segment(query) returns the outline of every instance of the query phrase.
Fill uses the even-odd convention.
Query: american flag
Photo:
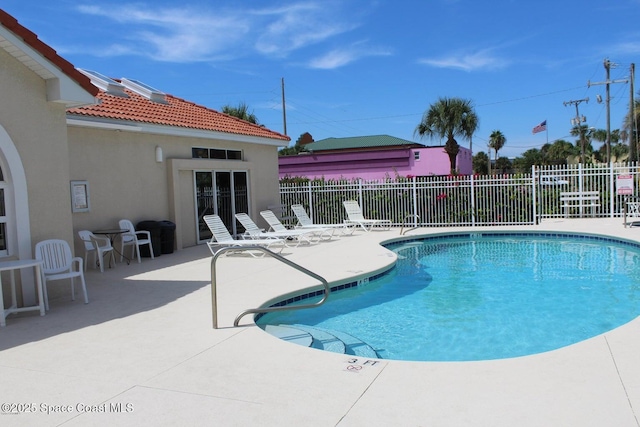
[[[532,133],[535,134],[546,130],[547,129],[547,125],[546,120],[533,128]]]

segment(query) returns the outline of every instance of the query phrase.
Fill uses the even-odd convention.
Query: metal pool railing
[[[234,251],[234,252],[245,251],[260,251],[269,256],[295,269],[320,281],[324,288],[324,293],[322,298],[315,303],[302,305],[256,308],[244,310],[234,319],[234,327],[238,326],[241,319],[246,315],[253,313],[264,313],[294,309],[311,308],[322,305],[328,299],[330,292],[330,288],[328,283],[324,278],[264,247],[255,245],[257,246],[228,247],[222,248],[216,251],[211,260],[211,288],[213,328],[218,330],[217,289],[217,274],[216,263],[219,257],[227,252]]]

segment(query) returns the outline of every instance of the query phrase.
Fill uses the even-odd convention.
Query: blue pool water
[[[463,361],[508,358],[554,350],[598,335],[626,323],[640,315],[640,248],[635,245],[602,238],[579,238],[569,235],[549,237],[533,235],[499,236],[483,235],[449,236],[387,245],[400,257],[396,267],[378,279],[332,294],[327,302],[318,308],[288,311],[263,315],[258,324],[301,324],[347,333],[369,344],[384,359],[424,361]]]

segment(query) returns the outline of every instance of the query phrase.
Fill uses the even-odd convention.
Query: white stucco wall
[[[69,126],[70,176],[72,180],[87,180],[89,184],[91,212],[73,213],[74,232],[84,229],[115,228],[119,219],[126,218],[135,223],[144,220],[168,220],[176,223],[176,240],[178,249],[196,244],[196,233],[193,171],[232,170],[247,170],[250,179],[252,216],[267,206],[279,202],[277,147],[275,146],[216,139],[185,137],[83,127]],[[192,159],[192,147],[223,148],[243,151],[244,160]],[[157,146],[162,148],[163,162],[156,162],[155,151]],[[76,238],[76,248],[81,249],[80,241]]]
[[[46,83],[11,56],[0,50],[0,85],[2,92],[0,99],[0,123],[16,146],[25,171],[27,183],[32,245],[41,240],[49,238],[59,238],[71,241],[72,233],[69,187],[69,157],[67,145],[65,106],[46,101]],[[17,193],[16,197],[25,197]]]
[[[0,125],[2,129],[2,142],[0,150],[5,176],[12,189],[8,194],[8,229],[7,244],[10,258],[28,259],[34,257],[33,248],[37,242],[51,238],[59,238],[73,243],[73,230],[71,217],[69,183],[69,158],[67,144],[65,105],[46,101],[46,82],[5,51],[0,49]],[[21,296],[27,305],[35,303],[35,292],[32,286],[33,275],[26,271],[21,274],[24,285]],[[49,294],[56,295],[55,286]]]

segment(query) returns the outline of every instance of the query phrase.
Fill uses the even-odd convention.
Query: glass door
[[[249,213],[249,193],[247,172],[233,172],[233,184],[234,206],[234,213]],[[235,221],[235,215],[233,222],[236,228],[235,230],[237,234],[241,234],[245,231],[241,224]]]
[[[238,234],[245,230],[239,229],[234,217],[236,212],[248,212],[249,205],[248,182],[248,171],[205,171],[201,172],[195,171],[195,178],[196,204],[198,237],[198,242],[203,242],[211,239],[212,234],[203,219],[205,215],[218,214],[231,234]]]

